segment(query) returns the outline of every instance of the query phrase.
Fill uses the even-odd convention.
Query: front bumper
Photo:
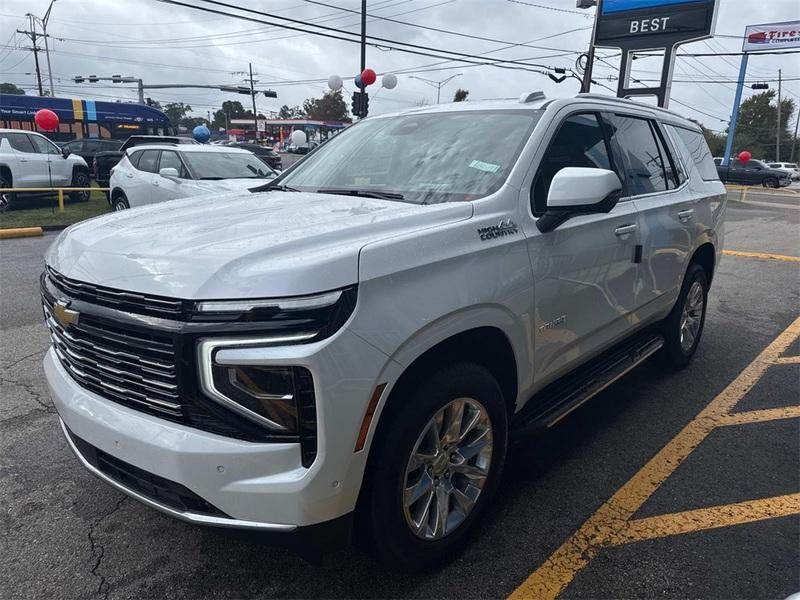
[[[351,332],[342,329],[335,337],[318,343],[265,349],[264,360],[272,364],[293,364],[307,367],[314,375],[319,423],[319,451],[310,468],[302,467],[300,444],[284,442],[251,442],[211,433],[162,419],[110,401],[82,387],[70,377],[51,350],[45,355],[44,366],[47,382],[70,445],[84,466],[117,489],[170,516],[196,524],[223,526],[241,529],[289,533],[297,528],[329,522],[346,516],[355,509],[367,452],[353,452],[361,421],[386,357]],[[221,516],[176,509],[100,471],[81,452],[70,433],[78,439],[119,461],[184,487],[220,512]]]

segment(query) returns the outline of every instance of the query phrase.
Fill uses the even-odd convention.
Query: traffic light
[[[99,79],[98,78],[96,75],[90,75],[88,78],[88,82],[93,83],[97,83]]]
[[[81,76],[77,76],[74,78],[74,82],[77,83],[83,83],[85,80],[86,79]]]
[[[769,85],[766,83],[755,83],[751,85],[751,89],[756,90],[769,89]]]
[[[362,118],[367,116],[369,105],[369,95],[365,92],[354,92],[352,96],[352,114]]]
[[[122,82],[122,78],[121,75],[112,75],[112,82],[115,83],[120,83]]]
[[[265,97],[272,98],[277,98],[277,94],[275,91],[269,90],[263,90],[263,93]]]

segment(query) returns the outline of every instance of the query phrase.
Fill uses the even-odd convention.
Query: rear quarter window
[[[702,133],[677,126],[670,125],[668,127],[676,134],[676,138],[683,142],[702,179],[706,181],[714,181],[719,179],[714,159]]]

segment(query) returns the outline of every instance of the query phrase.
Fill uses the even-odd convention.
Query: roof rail
[[[530,103],[538,101],[545,100],[546,97],[543,91],[533,91],[535,92],[524,93],[520,96],[519,101],[521,103]]]
[[[613,103],[630,104],[640,108],[650,109],[666,113],[685,120],[685,116],[678,113],[662,107],[650,105],[627,98],[620,98],[615,96],[611,96],[603,94],[593,93],[578,93],[575,97],[585,98],[608,101]]]

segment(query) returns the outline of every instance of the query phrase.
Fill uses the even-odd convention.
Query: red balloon
[[[748,151],[743,151],[738,154],[739,161],[743,162],[747,162],[752,158],[752,154]]]
[[[371,69],[367,68],[361,74],[361,78],[362,82],[366,85],[371,85],[376,82],[377,77],[375,71]]]
[[[43,131],[52,131],[57,129],[59,125],[59,119],[56,113],[47,109],[40,109],[35,114],[35,122]]]

